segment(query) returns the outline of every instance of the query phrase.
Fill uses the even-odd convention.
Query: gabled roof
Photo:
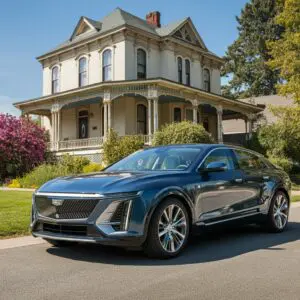
[[[102,24],[99,22],[86,17],[82,16],[78,22],[71,36],[70,41],[71,41],[76,37],[86,32],[91,31],[100,31],[101,29]]]
[[[185,18],[179,21],[172,23],[166,25],[159,28],[153,25],[147,23],[147,21],[131,14],[119,8],[117,8],[109,14],[100,20],[96,21],[86,17],[81,17],[70,39],[61,44],[57,47],[45,54],[46,55],[58,50],[62,49],[85,39],[90,38],[96,37],[122,27],[123,26],[128,26],[136,28],[157,36],[162,37],[172,36],[179,29],[187,24],[191,29],[199,42],[199,45],[207,51],[208,51],[203,41],[197,31],[190,18]],[[87,24],[92,30],[87,30],[82,34],[78,34],[78,30],[83,22]],[[43,55],[37,58],[40,59]]]

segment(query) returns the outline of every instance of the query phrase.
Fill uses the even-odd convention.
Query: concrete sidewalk
[[[35,190],[36,189],[24,188],[14,188],[0,187],[0,191],[29,191],[34,192]]]

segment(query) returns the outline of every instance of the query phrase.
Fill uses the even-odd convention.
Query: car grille
[[[35,203],[38,213],[42,216],[55,219],[83,219],[88,218],[91,213],[99,201],[99,199],[62,199],[43,197],[40,196],[35,198]],[[54,206],[55,200],[57,205]]]
[[[83,225],[65,225],[55,224],[43,223],[43,231],[47,232],[64,234],[69,235],[87,236],[87,226]]]

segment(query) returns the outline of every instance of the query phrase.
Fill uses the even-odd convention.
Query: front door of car
[[[198,171],[199,181],[197,188],[195,205],[198,223],[205,223],[207,224],[221,221],[235,216],[241,211],[241,204],[249,195],[244,190],[243,185],[242,171],[237,168],[235,158],[232,150],[227,148],[217,148],[212,151],[204,160],[201,164]],[[221,163],[226,167],[222,169],[207,169],[215,162]]]
[[[263,202],[263,194],[266,187],[265,186],[270,178],[267,167],[260,158],[260,157],[254,154],[244,150],[239,149],[235,149],[234,151],[237,161],[239,168],[242,172],[243,182],[243,186],[245,190],[249,195],[242,204],[242,208],[252,210],[259,207]]]

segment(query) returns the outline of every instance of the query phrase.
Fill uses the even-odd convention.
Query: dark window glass
[[[190,62],[187,58],[185,61],[185,65],[186,81],[186,85],[190,86]]]
[[[89,122],[88,117],[88,111],[86,110],[84,111],[80,111],[78,114],[78,128],[79,132],[78,133],[79,139],[83,139],[88,138],[88,126]]]
[[[211,152],[205,160],[202,165],[201,168],[206,168],[209,163],[216,162],[222,162],[226,164],[226,168],[227,170],[231,170],[235,168],[234,166],[234,162],[231,154],[229,150],[227,149],[216,149]]]
[[[58,67],[54,67],[52,70],[52,92],[53,94],[59,92],[59,69]]]
[[[204,89],[205,91],[210,92],[210,73],[208,69],[204,69],[203,71],[203,75]]]
[[[176,107],[175,109],[174,107],[174,122],[181,122],[181,109]]]
[[[266,166],[260,157],[246,151],[240,150],[235,150],[235,152],[239,166],[242,169],[258,170],[266,168]]]
[[[87,59],[84,57],[83,57],[79,59],[79,87],[87,85]]]
[[[103,81],[108,81],[112,80],[112,51],[109,49],[108,49],[104,51],[102,57],[102,75]]]
[[[142,104],[138,104],[137,107],[137,133],[140,134],[147,134],[147,127],[146,123],[147,117],[147,110],[146,106]]]
[[[204,129],[208,132],[209,132],[209,123],[208,119],[204,119],[203,124]]]
[[[137,79],[145,79],[146,77],[146,52],[142,49],[138,49],[137,52]]]
[[[181,83],[182,83],[182,58],[180,57],[177,58],[178,75],[178,82]]]

